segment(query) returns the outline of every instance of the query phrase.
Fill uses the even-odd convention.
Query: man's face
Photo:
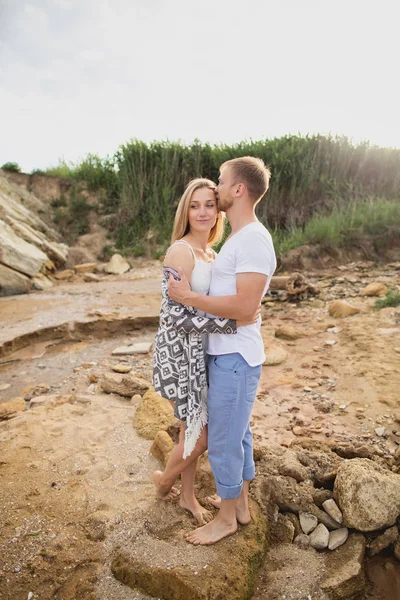
[[[219,182],[217,187],[218,203],[218,207],[220,210],[225,212],[227,210],[232,206],[234,201],[233,190],[234,185],[231,170],[229,167],[225,167],[222,171],[219,177]]]

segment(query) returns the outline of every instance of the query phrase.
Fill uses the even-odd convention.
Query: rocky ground
[[[83,282],[83,273],[46,291],[0,299],[0,443],[0,598],[109,600],[253,598],[257,600],[318,600],[362,598],[380,600],[400,600],[400,543],[398,539],[400,443],[400,308],[373,309],[376,297],[365,295],[365,287],[373,281],[392,289],[399,288],[400,264],[381,267],[368,263],[355,263],[305,275],[320,287],[320,293],[290,303],[285,292],[273,291],[264,304],[262,330],[267,356],[253,415],[258,477],[252,488],[253,524],[212,548],[191,548],[182,535],[195,525],[191,517],[176,505],[155,500],[150,475],[165,458],[170,440],[167,434],[152,443],[160,428],[174,435],[174,420],[165,405],[158,402],[144,380],[151,380],[151,352],[145,352],[156,331],[160,278],[160,263],[137,262],[133,270],[121,276],[98,274],[98,280]],[[335,550],[317,550],[292,543],[301,531],[299,516],[309,512],[330,531],[348,526],[348,540]],[[205,459],[201,465],[198,481],[199,497],[203,499],[212,491],[212,479]],[[328,520],[322,504],[333,497],[340,505],[344,520],[339,527]],[[336,317],[331,302],[339,299],[360,310],[349,316]],[[113,354],[116,349],[129,346],[127,353]]]

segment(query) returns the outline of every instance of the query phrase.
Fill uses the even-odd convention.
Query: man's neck
[[[241,229],[249,224],[253,222],[257,222],[258,220],[256,216],[253,208],[249,208],[245,210],[241,209],[237,211],[236,207],[232,207],[226,211],[226,215],[231,227],[232,232],[231,235],[233,235]]]

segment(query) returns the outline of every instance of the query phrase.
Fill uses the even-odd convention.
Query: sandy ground
[[[70,340],[41,340],[0,360],[0,402],[23,396],[33,385],[49,385],[48,394],[60,396],[59,406],[31,408],[8,421],[0,422],[0,598],[5,600],[26,599],[31,591],[34,599],[61,599],[142,600],[147,597],[116,582],[109,570],[111,552],[116,540],[123,544],[126,523],[142,517],[144,510],[159,510],[150,481],[151,472],[159,465],[149,453],[150,443],[138,437],[131,424],[136,405],[117,396],[101,394],[97,384],[90,381],[91,373],[120,361],[111,356],[113,348],[137,341],[153,340],[155,329],[150,327],[143,330],[116,334]],[[389,459],[400,441],[399,399],[400,379],[400,309],[372,310],[374,299],[361,298],[360,291],[367,282],[379,280],[393,287],[399,286],[398,270],[353,266],[323,274],[321,297],[293,304],[270,298],[275,303],[264,308],[262,331],[266,349],[282,348],[289,354],[282,364],[264,367],[252,419],[253,433],[258,444],[277,442],[284,445],[301,436],[368,447]],[[0,343],[42,328],[91,318],[95,311],[109,315],[152,315],[159,307],[159,265],[154,263],[122,278],[109,278],[97,284],[70,283],[61,285],[49,292],[0,299]],[[398,600],[391,586],[385,587],[387,564],[400,577],[398,563],[381,557],[370,563],[367,570],[372,579],[367,598]],[[343,297],[362,309],[360,314],[344,319],[331,319],[326,311],[328,300]],[[134,372],[151,379],[151,354],[125,358]],[[293,325],[305,334],[297,340],[278,340],[274,334],[281,325]],[[191,527],[191,519],[177,507],[183,526]],[[375,428],[384,428],[383,435],[376,435]]]

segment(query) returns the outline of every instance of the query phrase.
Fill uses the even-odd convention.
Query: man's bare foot
[[[157,497],[164,500],[173,500],[178,497],[180,493],[178,489],[174,487],[166,487],[161,485],[160,480],[163,473],[160,471],[155,471],[152,477],[156,490]]]
[[[181,508],[189,511],[197,521],[199,525],[204,525],[209,522],[213,519],[213,514],[201,505],[195,497],[187,501],[182,494],[179,503]]]
[[[238,502],[235,508],[237,522],[242,525],[248,525],[251,521],[251,516],[248,507],[242,505],[238,498]],[[216,494],[207,497],[206,500],[213,506],[219,510],[221,506],[221,498]]]
[[[185,536],[187,541],[195,545],[212,545],[224,538],[234,534],[237,530],[237,524],[236,519],[232,522],[226,522],[217,516],[216,518],[202,527],[196,529]]]

